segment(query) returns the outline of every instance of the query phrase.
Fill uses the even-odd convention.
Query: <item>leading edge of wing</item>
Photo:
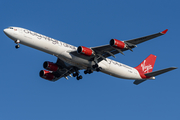
[[[126,42],[133,44],[135,44],[136,45],[149,40],[160,36],[166,34],[166,32],[169,30],[167,29],[163,31],[158,33],[146,36],[138,38],[125,41]]]

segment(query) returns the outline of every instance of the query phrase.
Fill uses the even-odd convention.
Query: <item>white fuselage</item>
[[[5,34],[9,37],[14,40],[14,41],[19,40],[21,44],[31,47],[50,54],[55,56],[59,58],[65,62],[69,64],[77,67],[81,69],[87,69],[87,68],[92,66],[93,63],[92,62],[70,54],[70,52],[78,50],[77,49],[77,47],[71,45],[54,39],[37,33],[26,29],[17,27],[13,27],[13,29],[4,29]],[[104,60],[103,60],[97,64],[102,68],[101,72],[120,78],[129,79],[142,79],[137,70],[132,67],[126,65],[107,58],[106,57],[106,61]]]

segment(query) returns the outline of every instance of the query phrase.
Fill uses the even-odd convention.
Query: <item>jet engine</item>
[[[53,62],[45,61],[43,65],[44,68],[51,71],[57,71],[59,67],[54,63]]]
[[[115,39],[111,39],[110,42],[110,46],[120,49],[122,49],[126,48],[126,44],[123,42],[119,40]]]
[[[43,70],[41,70],[39,74],[41,78],[43,78],[47,80],[51,81],[56,78],[55,77],[50,71]]]
[[[79,46],[77,49],[77,53],[82,54],[86,56],[92,56],[90,55],[94,54],[93,50],[92,50],[89,48],[83,46]]]

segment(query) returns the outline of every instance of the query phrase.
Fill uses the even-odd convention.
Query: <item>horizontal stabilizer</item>
[[[166,72],[168,72],[172,70],[177,69],[177,67],[172,67],[168,68],[156,71],[144,74],[145,76],[152,77],[162,74]],[[148,79],[144,79],[142,80],[136,80],[135,79],[134,84],[137,85],[147,80]]]
[[[171,67],[169,68],[168,68],[156,71],[144,74],[145,75],[149,77],[151,77],[159,75],[172,70],[177,69],[177,67]]]
[[[133,82],[136,86],[137,85],[147,80],[136,80]]]

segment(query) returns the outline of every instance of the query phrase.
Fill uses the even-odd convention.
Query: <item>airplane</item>
[[[155,76],[159,75],[172,70],[176,69],[176,67],[171,67],[157,71],[153,71],[154,64],[156,59],[155,55],[151,54],[141,63],[136,67],[131,67],[127,65],[121,63],[107,58],[111,56],[115,58],[115,54],[120,53],[124,55],[124,51],[130,50],[130,52],[134,48],[139,44],[146,41],[160,36],[166,34],[168,29],[158,33],[138,38],[124,41],[121,41],[117,39],[111,39],[109,43],[105,45],[94,47],[86,47],[82,46],[76,47],[67,43],[60,41],[54,39],[38,33],[34,32],[30,30],[19,27],[9,27],[3,30],[5,34],[17,44],[14,48],[18,48],[20,47],[19,43],[47,53],[53,55],[57,57],[56,63],[51,62],[47,61],[44,62],[43,66],[45,70],[41,70],[39,74],[41,78],[51,81],[56,81],[63,77],[68,80],[68,76],[72,77],[72,74],[78,80],[82,79],[82,74],[81,76],[79,70],[84,70],[84,74],[90,74],[95,71],[99,72],[99,71],[112,76],[119,78],[135,80],[133,83],[137,85],[147,80],[155,79]]]

